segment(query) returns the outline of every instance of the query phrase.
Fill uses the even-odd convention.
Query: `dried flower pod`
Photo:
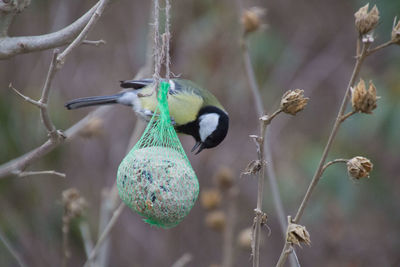
[[[79,191],[75,188],[69,188],[71,189],[64,190],[62,193],[62,201],[64,208],[65,214],[71,218],[78,217],[82,215],[84,210],[87,207],[87,203],[85,199],[80,195]]]
[[[256,31],[262,26],[261,18],[265,15],[265,9],[258,7],[253,7],[251,8],[246,10],[242,12],[241,22],[244,28],[245,35],[246,34]]]
[[[309,98],[304,97],[304,90],[298,89],[294,89],[296,90],[288,90],[283,96],[281,100],[280,107],[282,111],[288,114],[294,115],[305,108],[309,99]]]
[[[214,179],[220,189],[228,189],[233,186],[234,180],[234,175],[233,170],[225,166],[221,166],[217,171],[215,174]]]
[[[205,209],[210,210],[215,208],[219,206],[221,202],[221,193],[216,189],[205,189],[204,191],[203,189],[200,195],[200,200],[201,204]]]
[[[354,15],[355,17],[355,24],[356,28],[360,35],[363,35],[369,32],[375,28],[379,21],[379,12],[376,6],[376,5],[368,12],[369,7],[369,3],[359,9]]]
[[[355,157],[347,161],[347,169],[350,176],[356,179],[360,179],[362,178],[369,177],[369,175],[373,168],[373,165],[370,160],[364,157],[358,156]]]
[[[396,43],[400,45],[400,20],[399,20],[396,25],[396,19],[394,22],[393,28],[391,34],[391,40]]]
[[[304,226],[298,224],[290,223],[288,226],[286,236],[287,243],[288,242],[292,244],[301,246],[300,243],[304,243],[308,245],[311,245],[310,236],[308,232]]]
[[[246,168],[242,174],[243,175],[254,175],[258,173],[261,169],[262,168],[262,164],[260,160],[252,160],[246,167]],[[265,162],[264,163],[265,165]]]
[[[250,227],[248,228],[246,228],[240,231],[237,238],[237,242],[240,248],[241,247],[243,249],[249,250],[251,249],[252,241],[252,228]]]
[[[351,98],[353,109],[354,111],[359,112],[370,114],[371,114],[373,109],[374,110],[377,106],[377,101],[378,97],[376,95],[376,88],[372,82],[371,80],[369,83],[369,87],[367,92],[365,82],[362,78],[359,82],[354,89],[353,87],[352,90],[352,98]]]
[[[212,211],[207,214],[205,220],[206,225],[210,228],[217,231],[222,231],[225,229],[226,223],[226,217],[224,212],[222,211]]]

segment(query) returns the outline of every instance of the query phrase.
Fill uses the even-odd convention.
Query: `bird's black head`
[[[218,145],[223,141],[227,134],[229,126],[229,119],[228,114],[224,111],[214,106],[206,106],[201,109],[198,114],[196,121],[194,122],[197,129],[194,134],[190,134],[196,139],[196,143],[192,150],[192,152],[198,148],[196,154],[200,153],[203,149],[212,148]]]

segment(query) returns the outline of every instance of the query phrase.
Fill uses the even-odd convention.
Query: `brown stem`
[[[227,223],[225,231],[224,230],[223,250],[222,267],[232,267],[234,262],[234,231],[237,214],[237,202],[236,202],[239,190],[235,185],[227,192],[228,211],[227,212]]]
[[[319,181],[321,177],[324,165],[329,152],[340,126],[343,121],[342,118],[347,106],[349,99],[350,92],[350,88],[354,86],[355,81],[360,71],[363,62],[367,55],[368,48],[371,43],[367,43],[362,45],[363,47],[360,56],[357,57],[355,65],[349,82],[344,96],[333,127],[322,155],[318,166],[315,172],[312,180],[294,218],[293,223],[298,223],[302,216],[311,196]],[[287,258],[287,246],[286,242],[282,251],[278,262],[276,266],[283,266]]]
[[[366,52],[368,48],[368,44],[364,44],[360,57],[357,58],[355,66],[351,77],[349,82],[340,108],[333,127],[324,150],[320,161],[316,171],[307,191],[299,208],[293,221],[294,223],[298,223],[302,215],[311,195],[317,184],[321,176],[321,171],[324,164],[326,160],[327,156],[335,138],[339,128],[342,122],[342,117],[348,104],[350,92],[350,88],[354,86],[355,81],[359,73],[362,64],[366,56]]]
[[[62,224],[63,243],[62,263],[61,265],[62,267],[66,267],[67,266],[67,262],[70,256],[70,253],[68,243],[68,238],[70,227],[70,221],[71,217],[66,214],[65,213],[62,219],[63,225]]]
[[[353,110],[354,111],[349,112],[341,117],[341,122],[343,122],[348,118],[353,115],[357,113],[357,112]]]
[[[394,44],[396,43],[392,40],[390,40],[380,45],[378,45],[378,46],[367,50],[366,55],[367,56],[368,56],[376,52],[393,44]]]
[[[346,159],[337,159],[330,161],[325,164],[321,170],[321,177],[324,172],[325,172],[326,168],[333,164],[340,163],[347,163],[348,160]]]

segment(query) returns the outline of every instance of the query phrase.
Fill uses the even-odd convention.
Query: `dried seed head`
[[[364,157],[358,156],[355,157],[347,161],[347,169],[350,176],[356,179],[360,179],[362,178],[369,177],[369,175],[373,168],[373,165],[370,160]]]
[[[240,248],[241,247],[243,249],[249,250],[251,249],[252,241],[252,228],[250,227],[248,228],[246,228],[239,232],[237,239],[237,242]]]
[[[225,229],[226,223],[226,217],[224,212],[222,211],[212,211],[207,214],[205,220],[206,225],[210,228],[217,231],[222,231]]]
[[[369,32],[375,28],[379,21],[379,12],[375,4],[369,13],[368,11],[369,7],[369,3],[362,7],[354,14],[355,18],[355,24],[356,28],[360,35],[363,35]]]
[[[305,108],[309,99],[309,98],[304,97],[304,90],[298,89],[294,89],[296,90],[288,90],[283,96],[281,100],[280,107],[282,111],[288,114],[294,115]]]
[[[301,246],[300,243],[304,243],[308,245],[311,245],[310,236],[308,232],[304,226],[298,224],[290,223],[287,229],[286,237],[287,241],[288,242],[292,244]]]
[[[243,24],[245,34],[247,34],[255,31],[259,29],[262,25],[262,18],[265,14],[265,9],[258,7],[253,7],[251,8],[243,11],[241,19],[242,26]]]
[[[87,202],[86,201],[80,194],[78,190],[74,188],[69,188],[71,189],[64,190],[62,193],[62,201],[64,208],[65,215],[70,216],[68,217],[73,218],[81,216],[87,206]]]
[[[103,121],[102,119],[97,117],[92,117],[94,118],[91,118],[87,125],[82,129],[79,131],[79,135],[85,138],[90,138],[92,137],[101,135],[103,132]]]
[[[221,202],[221,196],[220,192],[216,189],[204,189],[206,190],[202,190],[200,197],[201,204],[205,209],[210,210],[215,208],[219,206]]]
[[[393,28],[391,34],[391,40],[397,44],[400,45],[400,20],[399,20],[396,25],[396,20],[395,18]]]
[[[353,109],[354,111],[359,112],[370,114],[371,114],[373,109],[374,110],[377,106],[377,101],[378,97],[376,95],[376,88],[372,82],[371,80],[369,83],[369,87],[367,92],[365,82],[362,78],[359,82],[354,89],[353,87],[352,90],[352,98],[351,98]]]
[[[254,175],[258,173],[261,169],[262,167],[262,162],[259,160],[253,160],[247,165],[245,171],[241,173],[243,174],[241,175]],[[265,161],[264,164],[266,164]]]
[[[223,166],[219,168],[215,174],[214,179],[217,183],[218,187],[221,189],[228,189],[233,186],[234,180],[234,175],[233,170],[225,166]]]

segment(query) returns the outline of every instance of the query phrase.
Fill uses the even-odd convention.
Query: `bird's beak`
[[[202,151],[204,147],[203,143],[200,141],[196,142],[196,143],[192,149],[191,152],[193,152],[198,148],[199,148],[197,152],[194,154],[196,155]]]
[[[197,142],[196,143],[192,149],[191,152],[194,152],[201,144],[201,142],[199,141]]]

